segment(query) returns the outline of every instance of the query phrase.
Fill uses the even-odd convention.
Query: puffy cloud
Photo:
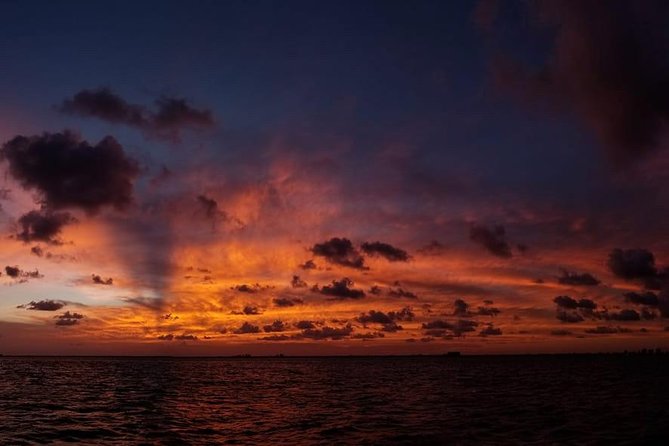
[[[365,297],[365,294],[363,290],[353,288],[354,282],[348,278],[343,278],[340,280],[333,280],[331,284],[324,286],[320,289],[320,293],[325,295],[332,296],[337,299],[359,299]]]
[[[24,308],[28,310],[45,311],[55,311],[59,310],[64,307],[67,303],[63,301],[57,300],[42,300],[38,301],[32,301],[26,304],[18,306],[17,308]]]
[[[625,300],[631,303],[639,305],[655,306],[659,306],[659,301],[658,297],[655,293],[649,292],[638,293],[636,292],[629,292],[624,294]]]
[[[185,333],[180,335],[174,335],[170,333],[171,334],[162,335],[158,336],[157,339],[167,341],[177,340],[181,340],[188,341],[186,340],[197,341],[198,337],[194,335]]]
[[[315,340],[325,340],[323,339],[340,340],[346,338],[353,332],[353,327],[349,324],[341,328],[325,326],[321,328],[311,328],[303,330],[300,334],[294,336],[297,338],[303,338]]]
[[[156,110],[152,112],[143,106],[130,103],[108,88],[98,88],[91,90],[86,89],[77,93],[70,99],[66,99],[58,108],[63,112],[79,116],[96,118],[104,121],[138,128],[150,136],[171,140],[178,141],[184,128],[208,128],[214,126],[215,122],[211,111],[193,108],[185,99],[165,97],[155,100]]]
[[[613,274],[619,277],[627,280],[638,279],[643,279],[656,276],[657,272],[654,255],[649,251],[645,249],[624,249],[616,248],[609,254],[608,265]]]
[[[498,257],[505,258],[512,258],[512,253],[511,248],[509,244],[506,240],[506,234],[504,226],[498,225],[491,229],[484,226],[474,225],[470,228],[470,232],[469,236],[470,240],[482,246],[492,254]]]
[[[92,281],[94,284],[103,285],[113,285],[113,280],[111,277],[104,279],[99,275],[95,274],[92,274],[91,277]]]
[[[109,135],[93,146],[70,131],[59,133],[46,133],[33,137],[17,136],[3,145],[1,155],[9,164],[9,172],[24,188],[38,191],[42,197],[43,202],[49,209],[78,208],[94,213],[104,206],[111,206],[117,209],[124,209],[132,202],[133,190],[133,182],[139,171],[137,163],[126,155],[121,145]]]
[[[19,281],[23,282],[29,279],[35,279],[43,277],[38,270],[30,271],[26,271],[22,270],[17,266],[9,266],[9,265],[5,267],[5,271],[6,275],[13,279],[21,280]]]
[[[301,299],[297,298],[286,298],[282,297],[280,298],[275,298],[274,297],[273,302],[276,307],[291,307],[297,305],[302,304],[305,302]]]
[[[495,328],[492,324],[488,324],[484,329],[480,331],[479,335],[484,337],[487,336],[495,336],[502,335],[502,330],[499,328]]]
[[[586,286],[595,286],[600,284],[600,280],[588,273],[584,273],[580,274],[575,272],[570,272],[566,270],[562,270],[562,276],[558,278],[558,283],[567,285]]]
[[[260,331],[260,327],[252,324],[248,322],[244,322],[241,326],[233,331],[233,333],[238,334],[246,334],[259,333]]]
[[[54,317],[56,320],[55,324],[58,326],[70,326],[78,324],[80,320],[84,318],[84,315],[74,312],[67,311],[60,315]]]
[[[303,288],[308,286],[306,282],[303,280],[297,275],[293,275],[291,282],[291,286],[294,288]]]
[[[260,308],[256,306],[252,305],[245,305],[241,311],[234,311],[230,312],[233,314],[242,315],[255,315],[262,314],[262,312]]]
[[[299,329],[312,329],[316,327],[315,323],[312,321],[306,320],[302,320],[295,323],[295,327]]]
[[[311,252],[315,255],[325,258],[330,263],[346,267],[358,269],[367,269],[364,264],[364,259],[349,239],[335,237],[322,243],[317,243],[311,248]]]
[[[391,262],[407,262],[410,258],[409,254],[403,250],[386,243],[377,241],[375,242],[366,242],[361,245],[362,251],[368,255],[373,256],[379,256],[384,258]]]
[[[35,242],[43,242],[55,245],[63,244],[58,238],[64,226],[76,222],[76,219],[67,212],[52,212],[45,210],[34,210],[26,213],[19,218],[18,223],[21,230],[16,234],[16,238],[26,243]],[[31,251],[36,255],[42,257],[43,251],[38,247],[33,247]]]
[[[289,328],[288,327],[284,322],[280,320],[276,320],[271,324],[263,326],[263,330],[266,332],[281,332],[285,331]]]

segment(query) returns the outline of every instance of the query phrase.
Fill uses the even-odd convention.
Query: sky
[[[660,1],[476,1],[325,1],[71,2],[1,1],[0,38],[0,352],[6,354],[85,355],[301,355],[585,352],[669,348],[669,55],[668,3]]]

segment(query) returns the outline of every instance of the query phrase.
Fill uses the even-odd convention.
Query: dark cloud
[[[370,340],[374,339],[381,338],[385,337],[384,333],[380,332],[370,332],[366,333],[357,333],[349,337],[352,339]]]
[[[342,266],[358,269],[367,269],[364,264],[364,259],[359,252],[353,245],[351,241],[345,238],[337,238],[335,237],[325,242],[315,244],[311,249],[312,253],[317,256],[324,257],[328,262]]]
[[[320,293],[325,295],[332,296],[338,299],[359,299],[365,297],[365,294],[363,290],[353,288],[354,282],[348,278],[342,278],[340,281],[333,280],[331,284],[324,286],[320,289]]]
[[[161,335],[157,337],[157,339],[162,340],[168,341],[172,341],[174,339],[174,335],[172,334],[164,334],[166,335]]]
[[[232,311],[231,314],[242,315],[257,315],[262,314],[262,312],[260,308],[256,306],[252,305],[245,305],[242,310],[238,311]]]
[[[294,288],[304,288],[308,286],[306,282],[303,280],[297,275],[293,275],[291,282],[291,286]]]
[[[391,262],[407,262],[410,258],[409,254],[403,250],[386,243],[377,241],[375,242],[366,242],[361,245],[362,251],[368,255],[382,257]]]
[[[62,112],[79,116],[95,118],[116,124],[122,124],[140,129],[147,135],[164,139],[179,141],[183,128],[208,128],[214,126],[215,122],[211,111],[194,109],[185,99],[162,97],[155,101],[156,111],[147,110],[144,106],[130,103],[106,87],[97,89],[80,91],[71,98],[64,101],[59,108]]]
[[[30,279],[37,279],[43,277],[38,270],[30,271],[26,271],[22,270],[17,266],[6,266],[5,271],[6,275],[13,279],[21,280],[19,281],[24,282]]]
[[[559,307],[567,309],[575,309],[580,308],[591,309],[595,309],[597,306],[595,302],[589,299],[584,299],[576,300],[568,296],[558,296],[553,299],[554,303]]]
[[[273,302],[276,307],[291,307],[297,305],[302,304],[305,302],[301,299],[297,298],[276,298],[272,300],[274,301]]]
[[[353,331],[353,327],[349,324],[340,328],[325,326],[321,328],[311,328],[303,330],[301,333],[295,336],[297,338],[303,338],[317,340],[323,340],[327,339],[336,340],[340,340],[349,336]]]
[[[645,249],[624,249],[616,248],[609,253],[608,265],[613,274],[619,277],[627,280],[640,279],[644,279],[657,276],[657,272],[654,255],[649,251]]]
[[[649,292],[638,293],[636,292],[629,292],[624,294],[625,300],[628,302],[639,305],[655,306],[659,306],[659,301],[658,297],[655,293]]]
[[[496,316],[501,313],[501,309],[487,305],[486,306],[482,306],[478,307],[476,314],[478,315],[485,316]]]
[[[399,287],[395,289],[391,288],[388,291],[388,296],[398,298],[402,298],[417,299],[418,297],[416,294],[410,291],[404,289],[400,287]],[[372,294],[378,294],[373,292],[372,292]]]
[[[74,312],[67,311],[60,315],[54,317],[56,320],[55,324],[58,326],[70,326],[78,324],[80,320],[84,318],[84,315]]]
[[[452,314],[455,316],[464,317],[466,317],[470,316],[469,307],[469,306],[464,300],[460,299],[456,299],[454,302],[454,309]]]
[[[558,283],[567,285],[584,286],[595,286],[600,284],[600,280],[588,273],[584,273],[580,274],[575,272],[570,272],[566,270],[562,270],[562,276],[558,278]]]
[[[576,323],[584,321],[583,316],[577,312],[561,310],[557,310],[556,314],[556,318],[562,322],[571,323]]]
[[[299,329],[312,329],[316,327],[316,326],[313,321],[306,320],[302,320],[295,323],[295,327]]]
[[[285,341],[293,339],[291,336],[285,335],[281,334],[283,335],[272,335],[258,338],[259,340],[268,341]]]
[[[568,336],[572,334],[573,333],[567,330],[553,330],[549,333],[553,336]]]
[[[194,335],[190,334],[180,334],[182,335],[178,335],[174,336],[174,339],[177,340],[198,340],[198,337]]]
[[[208,110],[199,110],[194,108],[184,99],[164,97],[156,101],[157,109],[156,113],[151,115],[150,126],[147,130],[155,136],[165,139],[179,141],[182,129],[187,128],[211,128],[215,124],[213,114]]]
[[[117,209],[124,209],[132,202],[133,182],[139,171],[137,163],[126,155],[121,145],[111,136],[106,137],[94,146],[73,133],[67,131],[53,134],[47,133],[33,137],[17,136],[3,145],[1,155],[9,164],[9,172],[24,188],[36,190],[41,194],[44,204],[51,209],[74,207],[90,212],[95,212],[104,206],[111,206]]]
[[[261,285],[257,283],[253,285],[242,284],[231,287],[231,289],[239,292],[250,293],[254,293],[270,289],[273,287],[268,285],[266,286],[261,286]]]
[[[534,69],[526,68],[507,57],[499,57],[502,62],[495,65],[495,73],[498,83],[527,99],[543,99],[578,114],[599,139],[613,161],[622,166],[660,147],[669,116],[669,91],[666,80],[669,76],[669,64],[665,55],[669,52],[669,40],[666,24],[669,19],[669,4],[663,0],[633,1],[564,1],[529,2],[538,22],[554,31],[554,45],[544,65]]]
[[[310,270],[315,269],[318,267],[317,266],[313,260],[308,260],[298,266],[301,267],[299,268],[306,270]]]
[[[614,334],[624,332],[628,332],[629,330],[624,329],[620,327],[602,326],[597,326],[597,327],[589,329],[584,330],[585,333],[592,334]]]
[[[422,324],[422,329],[427,331],[423,333],[430,336],[441,337],[449,333],[451,333],[456,336],[460,336],[465,333],[474,331],[479,324],[479,323],[473,320],[464,319],[460,319],[453,323],[441,319],[435,320]]]
[[[614,320],[619,321],[637,321],[641,320],[641,316],[636,310],[628,309],[624,309],[617,312],[608,312],[603,314],[606,319]]]
[[[34,210],[26,213],[19,218],[18,223],[21,231],[16,234],[16,238],[26,243],[35,242],[43,242],[55,245],[63,244],[58,238],[64,226],[76,222],[76,219],[67,212],[52,212],[45,210]],[[37,247],[33,247],[31,251],[40,257],[43,253],[41,248]]]
[[[217,201],[204,195],[197,195],[197,201],[203,209],[205,214],[206,218],[213,219],[217,217],[219,213]]]
[[[260,327],[252,324],[248,322],[244,322],[241,326],[233,331],[233,333],[238,334],[244,334],[259,333],[260,331]]]
[[[285,331],[289,328],[284,322],[280,320],[275,320],[272,324],[263,326],[263,330],[266,332],[281,332]]]
[[[503,258],[512,258],[512,252],[509,244],[506,240],[506,236],[504,226],[498,225],[491,229],[484,226],[474,225],[470,228],[470,232],[469,236],[470,240],[482,246],[494,255]]]
[[[435,256],[443,254],[445,250],[445,246],[436,240],[432,240],[430,243],[419,249],[417,251],[419,254],[427,256]]]
[[[479,336],[483,336],[484,337],[489,336],[493,336],[502,335],[502,330],[499,328],[495,328],[492,324],[488,324],[485,328],[480,331]]]
[[[111,277],[104,279],[99,275],[95,274],[92,274],[91,277],[92,281],[94,284],[105,285],[113,285],[113,280]]]
[[[45,311],[55,311],[59,310],[64,307],[67,303],[63,301],[57,300],[42,300],[38,301],[32,301],[26,304],[18,306],[17,308],[24,308],[28,310]]]
[[[74,95],[72,98],[64,101],[59,108],[63,112],[76,115],[96,118],[116,124],[122,124],[139,127],[143,127],[149,124],[145,109],[138,105],[130,104],[107,88],[100,88],[93,90],[83,90]]]

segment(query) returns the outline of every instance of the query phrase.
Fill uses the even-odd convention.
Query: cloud
[[[92,274],[91,277],[92,281],[94,284],[105,285],[113,285],[113,279],[110,277],[106,279],[104,279],[100,276],[96,274]]]
[[[584,286],[595,286],[600,284],[600,280],[588,273],[584,273],[580,274],[575,272],[570,272],[566,270],[562,270],[562,276],[558,278],[558,283],[567,285]]]
[[[280,320],[275,320],[272,324],[263,326],[263,330],[266,332],[281,332],[285,331],[289,328],[288,327],[284,322]]]
[[[317,328],[311,328],[303,330],[300,334],[294,336],[297,338],[303,338],[315,340],[323,340],[327,339],[336,340],[340,340],[350,335],[353,331],[353,327],[349,324],[340,328],[325,326],[319,329]]]
[[[276,307],[291,307],[297,305],[302,304],[305,302],[301,299],[297,298],[276,298],[272,300],[274,301],[273,302]]]
[[[51,212],[43,209],[30,211],[20,217],[18,223],[21,229],[16,235],[16,238],[26,243],[35,242],[43,242],[54,245],[59,245],[63,243],[58,238],[64,226],[78,221],[67,212]],[[32,252],[40,257],[43,253],[40,247],[33,247]]]
[[[449,332],[456,336],[461,336],[463,333],[474,332],[479,323],[473,320],[460,319],[453,323],[444,320],[438,319],[422,324],[422,329],[427,331],[423,333],[430,336],[435,336],[439,337],[444,336]]]
[[[624,249],[616,248],[609,253],[608,265],[612,273],[618,277],[628,280],[639,279],[643,279],[656,276],[657,272],[654,255],[649,251],[645,249]]]
[[[528,100],[543,99],[574,112],[588,125],[616,164],[621,166],[661,147],[661,143],[669,116],[669,94],[666,80],[669,76],[669,68],[665,56],[669,51],[669,41],[666,34],[666,25],[669,6],[664,0],[654,0],[639,2],[617,1],[608,2],[563,0],[530,3],[537,22],[554,30],[553,46],[545,64],[531,70],[511,61],[509,57],[499,57],[504,63],[495,65],[497,83]]]
[[[316,244],[310,249],[313,254],[324,258],[330,263],[346,267],[358,269],[367,269],[364,264],[364,259],[349,239],[335,237],[325,242]]]
[[[233,314],[240,315],[257,315],[262,314],[262,312],[260,308],[256,306],[252,305],[245,305],[241,311],[234,311],[230,312]]]
[[[302,264],[298,265],[301,269],[306,270],[310,270],[317,269],[317,266],[313,260],[307,260]]]
[[[629,332],[629,330],[620,327],[602,326],[598,326],[594,328],[586,329],[585,328],[584,332],[590,334],[614,334],[624,332]]]
[[[181,98],[161,97],[155,101],[155,111],[150,111],[146,107],[128,102],[108,88],[98,88],[91,90],[85,89],[75,94],[71,99],[67,99],[58,107],[61,112],[78,116],[95,118],[112,123],[126,125],[140,129],[149,136],[176,141],[180,140],[182,130],[186,128],[209,128],[216,125],[211,110],[203,110],[192,107],[186,100]]]
[[[293,275],[291,282],[291,286],[294,288],[304,288],[308,286],[306,282],[303,280],[297,275]]]
[[[302,320],[295,323],[295,327],[299,329],[312,329],[316,327],[316,326],[313,321],[306,320]]]
[[[562,322],[571,323],[576,323],[584,321],[583,316],[576,312],[560,310],[556,311],[556,318]]]
[[[66,312],[53,318],[56,319],[55,325],[60,326],[70,326],[78,324],[80,320],[84,318],[84,315],[75,312],[71,313],[70,311],[66,311]]]
[[[342,278],[340,281],[333,280],[331,284],[324,286],[320,289],[320,293],[325,295],[332,296],[338,299],[359,299],[365,297],[364,290],[352,288],[355,282],[348,278]]]
[[[637,305],[658,306],[659,302],[658,296],[654,293],[650,292],[636,293],[638,292],[623,293],[626,301]]]
[[[641,316],[636,310],[628,309],[624,309],[618,312],[610,312],[604,313],[605,318],[607,319],[621,321],[636,321],[641,320]]]
[[[368,255],[373,256],[380,256],[391,262],[407,262],[410,258],[409,254],[403,250],[386,243],[377,241],[375,242],[366,242],[361,245],[362,251]]]
[[[488,324],[485,328],[480,331],[479,336],[484,336],[482,337],[491,336],[495,336],[502,335],[502,330],[499,328],[495,328],[492,324]]]
[[[417,250],[418,253],[425,256],[437,256],[443,254],[447,248],[445,246],[436,240],[432,240],[430,243],[421,248]]]
[[[21,305],[16,308],[24,308],[28,310],[45,311],[55,311],[59,310],[64,307],[67,303],[63,301],[57,300],[42,300],[38,301],[32,301],[26,304]]]
[[[474,225],[470,228],[470,232],[469,236],[470,240],[482,246],[492,254],[498,257],[505,258],[512,258],[512,253],[511,248],[505,237],[505,230],[503,226],[498,225],[491,229],[483,226]]]
[[[24,282],[30,279],[37,279],[43,277],[38,270],[30,271],[26,271],[22,270],[17,266],[9,266],[9,265],[5,267],[5,271],[6,275],[13,279],[21,280],[19,281]]]
[[[38,191],[44,203],[49,209],[79,208],[92,214],[105,206],[110,206],[120,210],[125,208],[132,202],[133,192],[133,182],[139,171],[137,163],[126,155],[121,145],[109,135],[93,146],[70,131],[60,133],[45,133],[33,137],[17,136],[4,144],[0,153],[0,157],[9,163],[9,172],[24,188]]]
[[[549,333],[553,336],[568,336],[572,334],[573,333],[567,330],[553,330]]]
[[[469,307],[469,306],[464,300],[460,299],[456,299],[454,302],[454,310],[452,314],[455,316],[464,317],[466,317],[470,316]]]
[[[198,337],[194,335],[185,333],[180,335],[174,335],[170,333],[171,334],[162,335],[158,336],[157,339],[162,340],[168,341],[177,340],[181,340],[188,341],[186,340],[197,341]]]
[[[388,296],[398,298],[402,298],[417,299],[418,297],[416,294],[410,291],[404,289],[400,287],[399,287],[395,289],[389,288],[388,292]],[[374,294],[378,294],[373,291],[369,290]]]
[[[586,309],[594,309],[597,307],[596,303],[589,299],[581,299],[577,301],[569,296],[558,296],[553,299],[553,302],[559,307],[569,309],[585,308]]]
[[[252,324],[248,322],[244,322],[241,326],[233,331],[233,333],[238,334],[246,334],[259,333],[260,331],[260,327]]]

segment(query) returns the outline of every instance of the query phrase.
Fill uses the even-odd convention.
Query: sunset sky
[[[610,351],[669,346],[669,9],[668,2],[605,2],[439,1],[23,2],[1,2],[0,6],[0,354],[172,354],[176,355],[315,354],[508,353]]]

